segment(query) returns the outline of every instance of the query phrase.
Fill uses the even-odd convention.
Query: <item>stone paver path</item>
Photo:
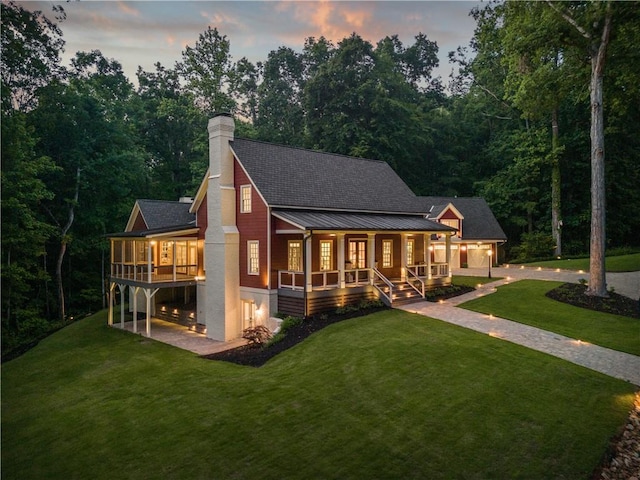
[[[576,282],[580,278],[573,272],[547,272],[504,269],[493,269],[492,276],[503,278],[479,288],[475,291],[440,303],[420,302],[399,307],[406,311],[423,315],[477,331],[498,338],[561,358],[571,362],[631,383],[640,386],[640,357],[602,347],[508,320],[459,308],[457,305],[477,297],[496,292],[495,287],[523,278],[532,278]],[[465,269],[465,273],[457,270],[455,274],[467,273],[471,275],[479,275],[471,269]]]

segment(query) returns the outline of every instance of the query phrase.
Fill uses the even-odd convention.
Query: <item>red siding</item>
[[[240,267],[240,285],[243,286],[263,289],[268,287],[268,230],[267,226],[268,212],[267,206],[253,186],[251,190],[251,213],[240,213],[240,207],[241,201],[240,197],[241,191],[240,186],[251,184],[250,180],[236,160],[234,160],[234,183],[236,191],[236,222],[240,235],[239,255]],[[248,275],[247,241],[259,240],[259,275]]]
[[[139,211],[137,215],[132,228],[131,231],[143,231],[148,230],[148,228],[140,212]]]
[[[459,217],[449,208],[439,217],[442,219],[459,219]]]

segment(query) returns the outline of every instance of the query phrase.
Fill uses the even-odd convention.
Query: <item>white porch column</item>
[[[431,234],[426,233],[425,236],[425,253],[427,269],[427,277],[429,280],[432,279],[431,258]]]
[[[133,333],[137,333],[137,295],[140,287],[136,287],[130,286],[129,291],[129,297],[132,304],[133,325],[132,329]]]
[[[109,305],[108,312],[108,324],[109,326],[113,326],[113,314],[114,296],[114,292],[116,284],[112,282],[111,281],[109,288],[108,301]]]
[[[375,233],[368,233],[367,248],[368,266],[369,270],[375,268]],[[369,280],[372,285],[373,283],[374,277],[371,273]]]
[[[407,243],[408,239],[407,234],[401,233],[400,238],[401,236],[401,280],[406,282],[407,273],[406,275],[407,259]]]
[[[337,258],[339,274],[339,284],[340,288],[345,288],[345,234],[340,232],[337,236],[337,245],[338,251]]]
[[[120,307],[120,326],[123,330],[124,328],[124,311],[125,297],[126,285],[117,284],[120,291],[120,296],[121,300]]]
[[[310,234],[304,238],[305,244],[305,292],[311,292],[313,287],[312,278],[312,235]]]
[[[451,234],[447,233],[445,237],[446,251],[446,255],[447,269],[448,273],[447,276],[450,277],[452,276],[451,261]]]
[[[147,265],[147,271],[148,277],[147,279],[148,283],[152,283],[152,254],[153,246],[154,246],[156,242],[154,241],[150,241],[148,246]]]
[[[150,325],[151,315],[151,300],[156,293],[157,293],[159,289],[154,289],[156,290],[151,291],[151,289],[146,289],[145,287],[144,291],[146,298],[146,336],[150,338],[150,329],[151,323]]]

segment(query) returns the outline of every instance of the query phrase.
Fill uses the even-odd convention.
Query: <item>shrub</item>
[[[248,328],[244,330],[243,329],[242,338],[247,339],[250,345],[257,346],[263,346],[271,339],[272,335],[269,329],[261,324],[257,326]]]

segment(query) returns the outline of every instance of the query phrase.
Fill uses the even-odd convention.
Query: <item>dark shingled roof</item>
[[[403,231],[453,231],[454,229],[445,225],[426,219],[422,216],[412,216],[402,215],[330,212],[319,212],[296,210],[278,210],[273,212],[275,216],[308,230],[380,230]]]
[[[384,213],[426,213],[415,195],[386,162],[326,153],[244,139],[236,139],[230,144],[240,163],[245,169],[268,204],[273,207],[292,207],[312,209],[373,212]]]
[[[164,229],[174,227],[194,227],[196,218],[194,214],[189,212],[192,203],[172,201],[167,201],[142,199],[137,201],[141,213],[149,230]]]
[[[462,228],[463,240],[501,240],[506,241],[507,237],[484,199],[479,197],[419,197],[425,212],[429,212],[429,218],[435,218],[450,202],[464,217]]]

